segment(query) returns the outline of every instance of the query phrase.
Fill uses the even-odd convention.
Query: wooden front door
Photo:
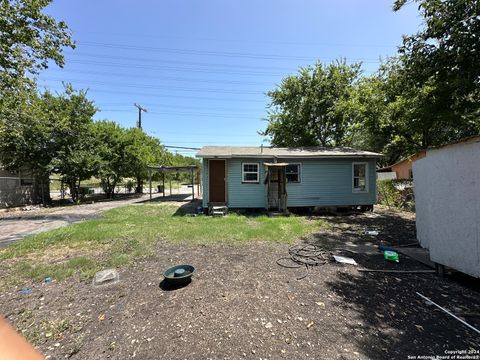
[[[222,203],[226,202],[225,195],[226,184],[225,183],[226,178],[225,172],[226,160],[209,160],[209,202],[217,202]]]

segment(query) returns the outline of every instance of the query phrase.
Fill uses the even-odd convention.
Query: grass
[[[118,208],[105,212],[102,219],[89,220],[76,224],[28,237],[0,251],[0,282],[11,285],[33,280],[38,282],[48,275],[58,281],[78,273],[83,279],[89,279],[99,270],[106,267],[118,267],[131,263],[134,258],[151,255],[151,246],[160,239],[174,243],[197,244],[212,244],[216,243],[243,244],[253,241],[262,241],[280,243],[292,243],[297,239],[320,228],[326,224],[322,221],[295,216],[288,217],[246,216],[232,213],[224,217],[196,216],[184,216],[182,209],[175,205],[159,204],[144,204]]]

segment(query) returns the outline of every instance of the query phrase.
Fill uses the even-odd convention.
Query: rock
[[[115,283],[119,281],[119,275],[116,269],[106,269],[96,273],[94,278],[93,281],[93,285],[96,285],[95,286],[108,284]]]

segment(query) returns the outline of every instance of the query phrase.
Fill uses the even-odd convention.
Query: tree
[[[402,45],[399,49],[399,57],[402,67],[398,73],[398,78],[401,84],[401,90],[398,94],[403,100],[412,99],[411,104],[413,126],[422,132],[421,144],[422,148],[447,142],[480,132],[480,66],[480,16],[480,3],[476,0],[416,0],[425,25],[417,34],[404,37]],[[397,0],[393,5],[396,12],[403,7],[407,0]]]
[[[99,158],[95,153],[95,147],[92,141],[93,136],[92,129],[93,117],[97,110],[93,102],[87,98],[87,92],[82,90],[76,92],[71,85],[66,84],[64,93],[55,95],[47,91],[40,97],[41,110],[46,116],[51,130],[50,139],[50,145],[52,153],[52,159],[49,171],[60,175],[62,179],[69,187],[73,201],[78,201],[80,181],[90,178],[98,170]]]
[[[354,83],[360,75],[360,64],[347,65],[345,61],[338,61],[326,66],[320,63],[300,69],[298,74],[286,77],[276,89],[266,93],[271,99],[267,119],[269,123],[262,135],[270,136],[272,145],[277,146],[321,146],[342,145],[346,139],[351,120],[346,114],[343,108],[346,101],[350,98]]]
[[[126,143],[125,154],[128,159],[129,169],[127,176],[131,176],[136,178],[137,184],[136,193],[143,193],[143,184],[148,176],[147,166],[151,165],[160,164],[164,158],[165,150],[158,139],[148,135],[138,128],[131,128],[126,131]]]
[[[49,60],[53,60],[58,66],[63,67],[64,59],[62,52],[62,47],[76,47],[71,39],[71,34],[66,24],[62,21],[58,22],[50,16],[43,14],[42,11],[52,0],[1,0],[0,5],[0,79],[3,85],[11,84],[20,77],[25,77],[27,73],[36,74],[39,70],[47,68]]]
[[[26,81],[20,79],[16,82],[20,86],[0,91],[0,165],[10,171],[25,170],[31,171],[36,184],[32,198],[48,201],[48,167],[52,158],[50,150],[50,130],[45,117],[40,108],[40,101],[34,88]]]
[[[94,123],[93,128],[93,134],[94,138],[92,140],[95,144],[95,152],[100,159],[97,176],[100,178],[103,189],[106,195],[111,198],[114,197],[116,185],[121,181],[123,177],[128,176],[130,169],[130,160],[126,152],[127,143],[126,132],[127,131],[114,122],[110,121],[99,121]]]

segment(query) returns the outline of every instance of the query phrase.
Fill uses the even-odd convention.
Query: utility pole
[[[142,129],[141,116],[142,111],[145,112],[147,112],[147,109],[144,108],[140,105],[136,103],[134,103],[134,106],[138,108],[138,118],[137,127],[141,129]]]

